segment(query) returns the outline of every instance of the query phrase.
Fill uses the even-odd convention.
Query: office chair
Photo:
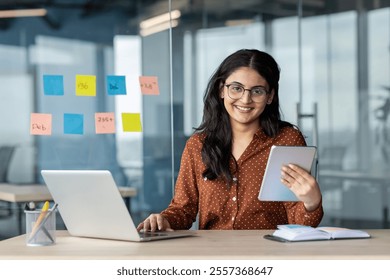
[[[14,152],[15,148],[14,146],[1,146],[0,149],[0,183],[6,183],[8,182],[8,178],[7,178],[9,166]],[[0,218],[7,218],[11,216],[12,214],[11,202],[0,202]]]

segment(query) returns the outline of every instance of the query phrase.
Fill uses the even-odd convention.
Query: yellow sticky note
[[[31,113],[30,120],[30,134],[33,135],[51,135],[52,131],[52,116],[51,114]]]
[[[88,75],[76,75],[76,89],[75,87],[76,92],[76,96],[96,96],[96,76]]]
[[[158,78],[155,76],[140,76],[139,79],[140,86],[142,94],[153,95],[159,95],[159,93]]]
[[[142,132],[141,119],[141,117],[139,113],[122,113],[122,119],[123,131],[126,132]]]
[[[108,113],[95,113],[95,125],[96,133],[99,134],[110,134],[115,133],[115,114],[110,112]]]

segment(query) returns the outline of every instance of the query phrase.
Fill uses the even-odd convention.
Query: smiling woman
[[[274,91],[268,92],[265,89],[269,87],[267,81],[255,70],[249,67],[240,67],[231,74],[225,83],[225,87],[222,88],[221,96],[223,99],[225,108],[229,115],[230,119],[230,125],[236,129],[240,130],[240,126],[244,125],[243,129],[247,130],[249,125],[252,124],[252,129],[257,130],[260,126],[259,118],[267,105],[271,104],[274,93]],[[245,90],[244,85],[250,88]],[[238,159],[239,155],[234,158]]]
[[[365,228],[382,227],[382,200],[386,198],[378,184],[323,177],[330,172],[346,169],[364,174],[368,172],[384,176],[388,173],[390,163],[381,149],[390,127],[382,124],[376,109],[383,107],[389,92],[382,87],[389,86],[390,2],[386,1],[335,1],[264,0],[228,1],[115,0],[109,1],[74,0],[23,0],[19,1],[0,1],[0,10],[44,8],[47,12],[38,17],[0,18],[0,124],[1,131],[0,144],[15,146],[15,152],[9,167],[8,180],[13,183],[42,183],[39,169],[110,169],[118,185],[129,185],[139,190],[131,209],[137,224],[151,213],[160,213],[169,205],[176,185],[175,207],[187,198],[200,213],[203,228],[217,227],[218,219],[240,219],[230,207],[241,207],[243,198],[248,205],[252,205],[251,185],[262,180],[261,171],[267,156],[252,164],[252,151],[267,155],[266,143],[270,139],[280,144],[313,145],[318,147],[318,173],[326,214],[322,223]],[[203,103],[203,93],[216,67],[233,52],[242,48],[265,50],[274,57],[283,70],[280,82],[278,67],[268,55],[249,60],[251,51],[240,51],[227,60],[225,71],[208,90],[207,102]],[[52,135],[30,135],[30,118],[35,114],[52,114]],[[96,76],[96,97],[75,96],[75,75]],[[64,96],[44,96],[43,75],[63,75]],[[84,134],[63,134],[65,114],[84,114]],[[115,114],[116,133],[95,133],[95,114]],[[196,177],[184,177],[187,151],[180,166],[180,157],[190,136],[186,150],[200,157]],[[159,95],[142,95],[140,90],[139,76],[158,77]],[[128,94],[114,96],[107,93],[108,76],[123,76]],[[139,114],[142,132],[123,131],[122,113]],[[17,226],[0,224],[0,235],[7,231],[13,234]],[[253,209],[246,211],[247,221],[255,217],[258,204],[253,203]],[[170,207],[168,211],[180,213],[177,217],[194,217],[186,209],[181,212]],[[302,134],[289,124],[280,120],[297,123]],[[188,179],[189,189],[178,186]],[[264,208],[261,213],[266,216],[273,211]],[[144,36],[145,27],[154,31]],[[243,174],[252,165],[253,173]],[[280,218],[288,211],[281,207]],[[333,156],[338,147],[344,152]],[[194,199],[187,194],[194,189]],[[259,71],[262,65],[273,65]],[[240,186],[235,194],[234,184]],[[241,228],[238,222],[232,228]]]
[[[278,64],[269,54],[253,49],[242,49],[228,56],[221,64],[210,79],[205,93],[203,121],[188,141],[184,150],[174,197],[168,208],[159,214],[152,214],[138,226],[138,230],[166,230],[190,228],[199,213],[199,229],[274,229],[279,224],[295,223],[316,226],[320,223],[323,215],[320,190],[316,181],[308,172],[296,165],[284,166],[281,172],[282,178],[288,178],[292,185],[282,179],[283,183],[293,191],[300,201],[296,202],[264,202],[257,199],[258,189],[263,177],[271,145],[289,145],[302,146],[306,144],[302,134],[291,124],[280,119],[278,92],[279,70]]]

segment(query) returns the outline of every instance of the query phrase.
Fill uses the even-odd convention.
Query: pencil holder
[[[55,210],[49,210],[44,212],[37,210],[25,210],[26,218],[26,246],[44,246],[51,245],[55,244],[56,236],[55,234],[56,230],[56,215]]]

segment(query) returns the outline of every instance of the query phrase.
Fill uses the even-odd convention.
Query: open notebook
[[[360,230],[344,228],[336,227],[316,227],[316,228],[308,226],[293,224],[288,224],[284,225],[278,225],[276,231],[271,235],[265,235],[264,238],[276,241],[285,242],[310,241],[328,240],[343,239],[351,239],[370,238],[370,236],[367,232]]]
[[[135,241],[147,241],[170,238],[185,237],[193,235],[192,231],[184,232],[151,232],[139,233],[110,172],[106,170],[42,170],[41,173],[48,188],[55,202],[58,203],[58,208],[62,218],[70,234],[74,236]]]

